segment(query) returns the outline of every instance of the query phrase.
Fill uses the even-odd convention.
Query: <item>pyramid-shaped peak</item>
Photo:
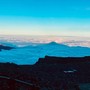
[[[63,44],[52,41],[53,42],[48,43],[48,45],[56,45],[65,47],[69,47],[68,46]]]
[[[58,45],[58,43],[54,41],[53,41],[48,44],[50,45]]]

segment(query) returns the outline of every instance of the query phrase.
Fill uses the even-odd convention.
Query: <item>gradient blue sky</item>
[[[71,36],[90,36],[90,0],[0,0],[0,34],[6,34],[10,35],[14,34],[19,35],[25,34],[26,35],[59,35],[64,36],[62,35]]]

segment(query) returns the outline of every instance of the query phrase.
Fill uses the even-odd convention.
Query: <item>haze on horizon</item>
[[[44,35],[67,36],[73,36],[90,37],[90,0],[73,0],[75,1],[69,0],[42,0],[14,0],[16,1],[8,0],[3,0],[1,1],[0,2],[0,35]]]

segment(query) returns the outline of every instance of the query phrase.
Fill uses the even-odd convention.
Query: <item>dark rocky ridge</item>
[[[84,83],[90,83],[90,69],[89,71],[90,65],[90,56],[84,57],[51,57],[47,56],[44,58],[40,58],[38,62],[34,65],[19,65],[7,63],[1,63],[0,66],[0,75],[8,76],[14,78],[22,80],[36,85],[41,87],[42,89],[43,87],[48,88],[45,90],[61,90],[60,87],[61,87],[63,83],[74,82],[78,84],[78,85]],[[64,73],[66,72],[64,71],[76,71],[74,72]],[[72,86],[71,83],[70,86]],[[71,88],[70,90],[72,90]]]
[[[57,57],[49,56],[45,56],[45,58],[39,58],[39,61],[36,63],[54,63],[52,64],[56,63],[61,64],[74,63],[86,62],[90,62],[90,56],[80,57]]]
[[[3,50],[10,50],[14,48],[9,46],[8,46],[0,45],[0,51]]]

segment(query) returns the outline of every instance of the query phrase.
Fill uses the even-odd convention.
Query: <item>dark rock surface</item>
[[[59,88],[64,87],[69,88],[78,87],[79,84],[84,83],[90,83],[90,69],[89,71],[90,65],[90,56],[84,57],[51,57],[47,56],[44,58],[40,58],[38,62],[34,65],[18,65],[11,63],[1,63],[0,66],[0,75],[2,76],[6,76],[17,79],[22,80],[26,82],[31,83],[37,86],[39,86],[44,89],[41,90],[44,90],[46,88],[46,90],[62,90]],[[68,90],[74,90],[72,89],[65,89]],[[75,89],[78,90],[80,89]]]

